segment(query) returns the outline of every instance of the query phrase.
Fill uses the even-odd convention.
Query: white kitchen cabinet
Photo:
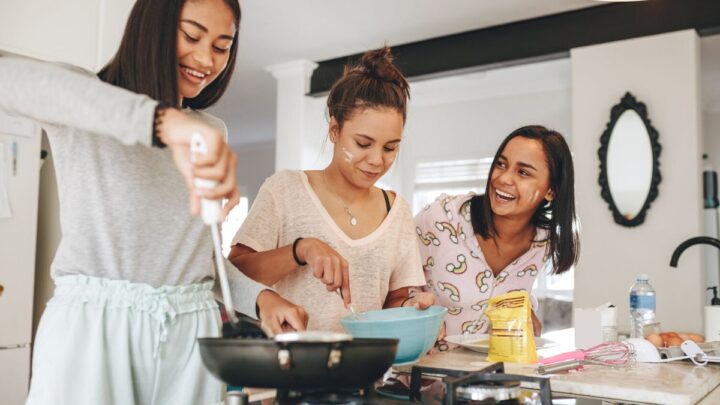
[[[11,218],[0,218],[0,283],[2,291],[0,295],[0,347],[11,345],[26,344],[31,341],[31,334],[35,265],[41,134],[38,126],[30,120],[0,114],[0,150],[2,154],[0,171],[0,187],[6,188]]]
[[[10,217],[0,217],[0,329],[0,399],[3,404],[20,404],[24,402],[29,382],[30,358],[30,349],[32,334],[32,324],[38,207],[41,131],[35,123],[27,119],[8,116],[0,113],[0,190],[0,198],[7,196]]]
[[[135,0],[76,0],[68,1],[46,0],[1,0],[0,5],[0,49],[45,60],[64,62],[83,67],[89,70],[96,71],[107,62],[117,49],[130,10]]]
[[[0,349],[0,402],[4,405],[21,405],[25,403],[29,387],[30,365],[30,347],[24,347],[10,350],[6,350]]]
[[[94,68],[97,49],[96,41],[98,29],[98,14],[101,2],[94,0],[57,1],[53,0],[1,0],[0,5],[0,48],[15,53],[36,57],[42,59],[70,63],[90,69]]]

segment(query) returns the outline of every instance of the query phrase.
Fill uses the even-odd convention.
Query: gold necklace
[[[326,177],[326,171],[325,168],[322,172],[323,176],[323,179],[328,189],[328,190],[339,201],[345,212],[350,218],[350,223],[353,227],[357,225],[358,223],[357,219],[352,213],[349,208],[349,206],[345,205],[341,198],[335,194],[332,190]]]

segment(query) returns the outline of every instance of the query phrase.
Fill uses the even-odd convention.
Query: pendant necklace
[[[324,170],[322,171],[323,175],[323,179],[325,183],[328,188],[328,191],[335,196],[340,203],[343,208],[345,212],[350,218],[350,223],[353,227],[357,225],[358,223],[357,219],[352,213],[347,205],[345,205],[341,198],[339,196],[335,195],[330,186],[327,180],[326,175],[326,171]]]

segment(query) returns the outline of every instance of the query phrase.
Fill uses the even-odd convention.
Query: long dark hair
[[[143,94],[177,107],[179,96],[178,87],[177,32],[181,11],[185,0],[137,0],[130,14],[119,49],[113,58],[97,75],[101,80],[137,93]],[[196,97],[189,99],[183,99],[183,106],[195,109],[204,109],[216,103],[224,93],[231,79],[236,59],[238,44],[237,38],[241,16],[240,6],[237,0],[224,0],[235,16],[236,37],[231,46],[228,62],[223,72]]]
[[[550,175],[550,187],[554,194],[554,199],[539,206],[531,218],[531,223],[535,226],[548,231],[546,250],[546,257],[552,258],[553,274],[560,274],[570,269],[578,260],[580,246],[578,233],[575,225],[576,221],[574,198],[574,173],[572,156],[569,147],[560,133],[538,125],[518,128],[504,139],[497,151],[490,170],[489,179],[492,179],[492,174],[499,158],[509,141],[516,137],[522,137],[538,141],[542,143]],[[490,203],[489,180],[484,195],[472,197],[469,201],[471,220],[474,232],[486,239],[498,236]]]
[[[383,107],[395,109],[402,114],[404,123],[407,112],[407,103],[410,96],[409,91],[409,86],[404,76],[394,63],[390,49],[386,46],[380,49],[366,52],[358,65],[346,65],[342,77],[337,80],[330,89],[327,101],[328,116],[336,119],[338,125],[341,129],[345,121],[351,118],[352,114],[358,109]]]

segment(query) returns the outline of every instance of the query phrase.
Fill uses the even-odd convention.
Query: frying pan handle
[[[292,369],[292,359],[290,353],[289,347],[286,345],[282,345],[278,351],[278,363],[281,370],[286,371]]]
[[[336,368],[340,365],[342,358],[342,346],[340,342],[333,344],[330,348],[327,365],[328,369],[332,369]]]
[[[277,359],[280,369],[284,371],[290,370],[293,366],[292,357],[290,351],[290,344],[284,343],[279,343]],[[327,369],[334,369],[340,366],[342,359],[342,354],[343,342],[337,342],[330,345],[330,351],[328,356],[327,365]]]

